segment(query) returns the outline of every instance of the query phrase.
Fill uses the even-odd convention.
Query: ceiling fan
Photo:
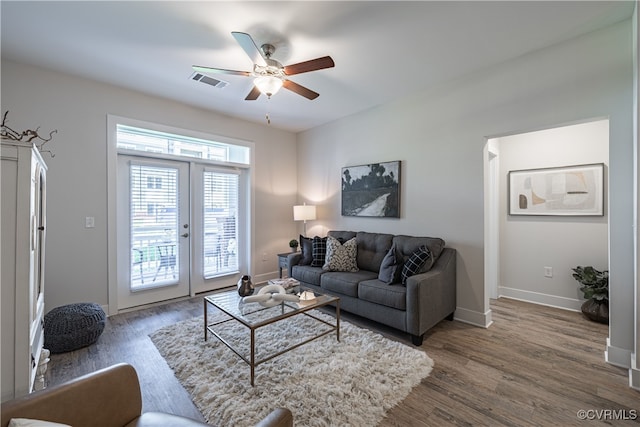
[[[255,100],[263,93],[269,98],[273,95],[282,87],[311,100],[317,98],[319,94],[288,79],[288,76],[334,67],[334,62],[330,56],[323,57],[290,65],[284,66],[279,62],[271,58],[276,49],[273,45],[266,43],[259,49],[250,35],[242,32],[231,32],[234,37],[254,63],[253,71],[239,71],[198,66],[194,65],[193,69],[198,72],[208,74],[228,74],[245,76],[254,78],[254,86],[244,100]]]

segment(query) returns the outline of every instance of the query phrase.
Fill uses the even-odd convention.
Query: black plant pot
[[[608,324],[609,322],[609,318],[608,301],[598,301],[593,299],[589,299],[582,304],[581,309],[582,313],[588,318],[593,321],[601,323]]]

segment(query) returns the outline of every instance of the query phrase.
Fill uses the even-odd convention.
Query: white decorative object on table
[[[287,294],[285,288],[279,285],[271,284],[261,288],[256,295],[246,296],[241,300],[245,303],[256,302],[265,307],[272,307],[279,304],[283,301],[299,302],[299,296]]]
[[[316,298],[315,294],[311,291],[304,291],[299,294],[299,299],[303,301],[308,301],[315,300]]]

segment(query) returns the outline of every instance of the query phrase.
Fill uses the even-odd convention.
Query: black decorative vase
[[[581,309],[582,313],[588,318],[593,321],[601,323],[608,324],[609,322],[609,317],[608,302],[604,301],[597,301],[593,299],[589,299],[582,304]]]
[[[246,296],[252,295],[254,292],[254,287],[252,283],[251,278],[249,275],[243,275],[239,280],[237,284],[237,287],[239,295],[243,297]]]

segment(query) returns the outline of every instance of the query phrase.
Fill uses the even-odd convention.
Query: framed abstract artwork
[[[590,164],[547,168],[509,171],[508,175],[509,215],[537,215],[560,216],[604,216],[604,163]]]
[[[391,161],[387,162],[347,167],[342,168],[342,191],[342,216],[385,217],[400,218],[400,193],[401,161]]]

